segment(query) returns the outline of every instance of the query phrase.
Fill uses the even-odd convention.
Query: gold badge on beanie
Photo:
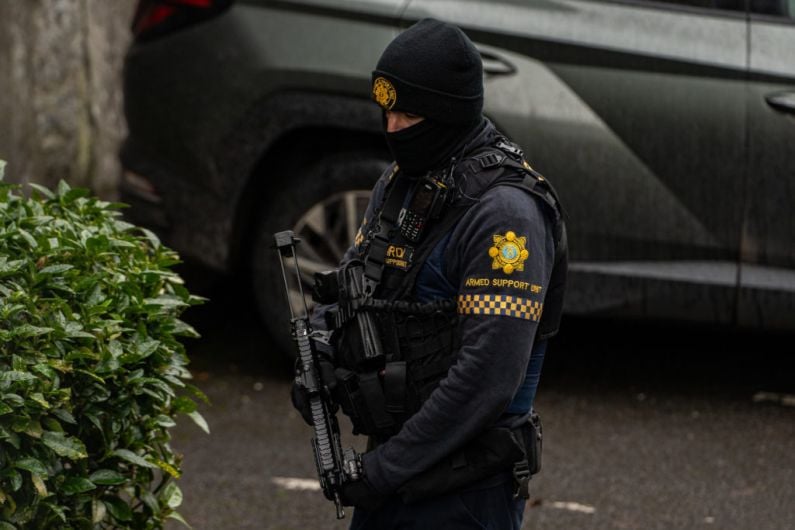
[[[386,110],[391,110],[396,101],[396,92],[394,87],[390,81],[383,77],[379,77],[374,80],[373,85],[372,94],[374,99],[380,106]]]

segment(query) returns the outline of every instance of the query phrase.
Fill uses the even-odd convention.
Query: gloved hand
[[[331,399],[331,392],[336,386],[336,377],[334,373],[334,366],[329,358],[320,354],[319,358],[320,384],[324,387],[322,392],[326,393],[327,401],[333,404],[333,408],[331,412],[336,412],[338,408],[337,404]],[[294,407],[299,412],[306,423],[311,426],[312,420],[309,397],[304,387],[298,384],[294,380],[291,390],[291,400]]]
[[[368,511],[373,511],[380,507],[385,500],[385,496],[376,491],[374,487],[364,478],[343,484],[340,493],[341,501],[344,506],[353,506]]]

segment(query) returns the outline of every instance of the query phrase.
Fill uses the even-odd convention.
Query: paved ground
[[[660,529],[783,530],[795,528],[795,356],[792,337],[737,333],[711,329],[566,320],[564,336],[554,344],[547,362],[537,404],[545,419],[544,471],[534,479],[524,529]],[[195,529],[344,529],[348,520],[336,522],[332,506],[316,491],[295,490],[308,483],[282,480],[315,478],[308,442],[311,433],[288,404],[290,370],[267,343],[245,302],[221,301],[216,307],[203,309],[193,317],[206,337],[190,345],[197,384],[207,392],[214,405],[202,409],[213,431],[208,437],[185,418],[174,432],[174,447],[185,454],[184,477],[179,481],[186,497],[181,511]]]

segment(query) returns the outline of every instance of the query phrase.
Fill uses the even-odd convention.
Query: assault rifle
[[[319,366],[319,359],[312,340],[313,332],[310,324],[302,286],[296,250],[296,246],[300,241],[290,230],[274,233],[275,245],[279,252],[279,260],[287,294],[291,318],[292,335],[298,349],[298,359],[295,383],[302,387],[309,401],[314,433],[312,444],[320,485],[327,499],[335,502],[338,520],[345,516],[340,497],[340,491],[343,484],[361,478],[361,457],[351,448],[342,449],[339,426],[326,390],[324,389]],[[298,288],[304,309],[303,316],[295,316],[289,298],[289,287],[283,259],[294,257]]]

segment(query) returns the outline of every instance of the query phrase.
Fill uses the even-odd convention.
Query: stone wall
[[[122,111],[121,74],[122,60],[131,37],[129,28],[137,1],[133,0],[0,0],[0,159],[8,160],[5,179],[16,182],[37,182],[52,186],[62,178],[75,185],[88,186],[104,197],[113,197],[120,173],[117,157],[118,145],[126,131]]]

